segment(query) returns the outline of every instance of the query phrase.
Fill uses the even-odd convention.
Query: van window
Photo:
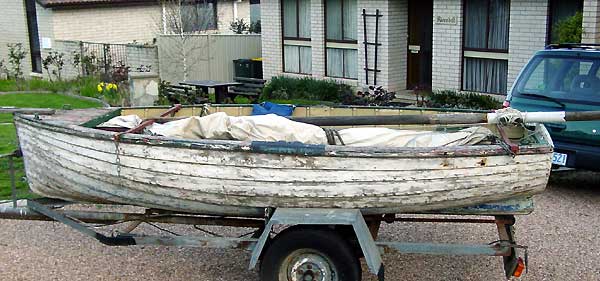
[[[599,71],[600,65],[600,59],[590,59],[559,57],[539,57],[533,61],[531,65],[521,77],[517,84],[515,95],[524,94],[532,94],[543,95],[568,102],[580,102],[593,100],[600,101],[600,75]]]

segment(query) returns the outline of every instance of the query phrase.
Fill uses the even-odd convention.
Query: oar
[[[600,120],[600,111],[564,112],[535,112],[500,111],[492,113],[467,113],[421,114],[378,116],[334,116],[312,117],[293,117],[289,119],[299,122],[311,124],[319,126],[350,126],[373,125],[395,125],[418,124],[472,124],[483,123],[494,124],[503,123],[508,120],[518,123],[563,123],[567,121],[587,121]]]
[[[587,121],[600,120],[600,111],[561,112],[528,112],[508,111],[504,112],[500,110],[498,112],[490,113],[454,113],[432,114],[416,114],[373,116],[333,116],[311,117],[289,117],[289,120],[321,126],[350,126],[373,125],[397,125],[420,124],[438,124],[442,125],[453,124],[471,124],[484,123],[495,124],[499,123],[502,118],[506,119],[512,117],[515,122],[534,123],[563,123],[567,121]],[[185,117],[157,117],[144,120],[153,120],[158,123],[162,123],[184,119]]]

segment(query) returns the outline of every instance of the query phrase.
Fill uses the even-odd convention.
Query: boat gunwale
[[[427,158],[450,157],[497,156],[509,156],[510,154],[504,147],[497,145],[454,146],[444,147],[354,147],[335,145],[319,145],[283,142],[245,141],[203,139],[199,140],[189,139],[180,139],[158,136],[131,134],[120,134],[118,142],[122,143],[203,150],[212,150],[238,152],[308,156],[341,157],[378,158]],[[105,131],[80,125],[68,124],[60,124],[40,119],[30,115],[15,114],[14,119],[16,123],[22,122],[28,125],[47,130],[92,139],[114,141],[115,132]],[[519,145],[519,154],[544,154],[553,152],[552,143],[547,144]],[[126,108],[117,108],[116,112]]]

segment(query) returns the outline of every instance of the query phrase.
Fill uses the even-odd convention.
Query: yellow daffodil
[[[103,88],[101,84],[98,84],[97,88],[98,92],[102,93],[101,92],[103,91]]]

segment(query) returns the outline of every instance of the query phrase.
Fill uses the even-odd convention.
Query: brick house
[[[579,12],[583,13],[584,43],[600,43],[600,6],[597,0],[577,0],[573,1],[543,0],[263,0],[262,5],[263,70],[265,78],[281,75],[300,77],[330,78],[360,87],[377,84],[394,91],[401,91],[418,87],[427,87],[505,95],[519,71],[535,51],[541,49],[552,40],[554,24]]]
[[[0,59],[7,60],[7,43],[22,43],[28,55],[23,63],[25,76],[41,76],[42,71],[41,60],[43,52],[52,48],[55,41],[82,41],[106,43],[130,43],[134,41],[141,43],[152,43],[157,34],[164,32],[166,27],[165,16],[166,7],[160,4],[161,0],[2,0],[2,9],[0,9]],[[243,18],[247,22],[260,20],[260,6],[258,0],[184,0],[184,5],[191,19],[204,15],[212,20],[203,21],[202,24],[194,23],[184,26],[185,33],[204,32],[230,33],[229,25],[232,20]]]
[[[55,40],[74,40],[111,43],[152,42],[157,33],[162,33],[167,26],[165,13],[168,8],[161,4],[162,0],[36,0],[45,8],[51,10],[53,34]],[[183,2],[182,6],[186,9],[183,14],[189,14],[190,21],[204,15],[208,19],[201,24],[195,24],[183,25],[187,32],[206,31],[210,32],[229,33],[230,23],[235,19],[243,19],[247,22],[259,20],[261,16],[255,12],[260,10],[258,3],[253,0],[191,0]],[[178,1],[168,0],[166,2],[176,3]]]

